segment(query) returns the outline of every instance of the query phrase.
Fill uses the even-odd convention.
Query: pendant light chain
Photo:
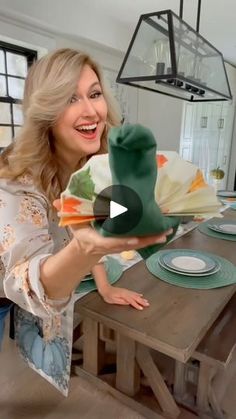
[[[201,4],[201,0],[198,0],[198,6],[197,19],[196,28],[196,32],[199,33],[200,21]]]
[[[180,3],[179,16],[182,20],[183,17],[183,0],[180,0]]]
[[[198,0],[198,8],[197,15],[196,28],[196,32],[199,33],[200,23],[201,4],[201,0]],[[182,20],[183,18],[183,10],[184,0],[180,0],[179,16]]]

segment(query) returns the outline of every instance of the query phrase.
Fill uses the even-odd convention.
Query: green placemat
[[[186,276],[168,271],[160,266],[158,262],[159,256],[169,251],[159,251],[147,259],[146,264],[149,271],[160,279],[170,284],[182,287],[194,289],[211,289],[231,285],[236,283],[236,266],[230,262],[223,258],[212,254],[204,251],[204,254],[212,258],[221,264],[221,269],[216,273],[212,275],[195,277],[191,276]]]
[[[209,221],[202,223],[198,226],[198,230],[202,233],[211,237],[217,238],[219,239],[232,241],[236,241],[236,235],[225,234],[223,233],[219,233],[208,228],[208,222]],[[217,224],[217,220],[216,222],[214,218],[214,224]],[[213,221],[211,219],[210,223],[211,225]]]
[[[115,259],[111,257],[107,257],[107,259],[105,262],[105,267],[107,274],[108,279],[110,284],[112,284],[116,282],[121,276],[123,272],[123,269],[121,264]],[[92,291],[97,289],[96,282],[92,279],[91,279],[80,283],[79,287],[77,288],[75,292],[78,293],[83,293]]]

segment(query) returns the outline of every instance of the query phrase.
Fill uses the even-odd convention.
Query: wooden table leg
[[[208,394],[211,378],[212,380],[212,366],[202,362],[200,363],[199,374],[198,382],[197,395],[197,407],[200,412],[209,412],[210,409],[209,404]]]
[[[139,390],[140,386],[140,371],[135,358],[136,354],[136,348],[135,341],[127,337],[117,333],[117,363],[116,384],[116,388],[126,394],[130,396],[134,396]]]
[[[97,376],[101,370],[104,365],[105,351],[105,343],[99,339],[99,323],[94,320],[86,317],[83,321],[84,344],[83,357],[83,366],[84,370],[92,374]]]
[[[187,392],[186,385],[186,381],[185,377],[186,371],[186,364],[183,363],[179,361],[175,361],[175,366],[174,385],[174,395],[175,395],[177,399],[182,401],[185,397]]]
[[[221,408],[219,402],[215,396],[214,391],[212,385],[213,379],[217,371],[217,368],[211,365],[201,362],[200,367],[198,384],[197,395],[197,405],[198,413],[201,414],[207,413],[211,416],[218,419],[224,419],[225,417],[224,413]]]
[[[137,350],[136,355],[138,363],[144,374],[146,376],[151,387],[163,412],[167,414],[170,417],[175,419],[180,415],[180,411],[173,397],[167,387],[164,381],[162,376],[152,358],[148,348],[141,344],[137,342]]]

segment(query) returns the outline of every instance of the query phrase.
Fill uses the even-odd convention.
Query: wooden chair
[[[212,417],[220,419],[224,418],[225,416],[221,406],[226,388],[236,371],[236,294],[235,294],[202,340],[194,353],[191,361],[185,365],[176,361],[175,370],[174,392],[177,400],[184,403],[184,398],[186,401],[187,388],[187,384],[189,380],[189,371],[193,372],[191,381],[196,381],[197,386],[196,397],[196,411],[202,415],[205,413]],[[197,372],[195,380],[193,379],[194,371]]]

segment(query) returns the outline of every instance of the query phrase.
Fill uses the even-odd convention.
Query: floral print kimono
[[[64,228],[59,228],[56,214],[51,211],[49,203],[44,195],[37,190],[30,175],[23,175],[15,181],[0,179],[0,274],[3,284],[0,295],[8,298],[16,303],[17,307],[15,311],[16,327],[16,341],[22,355],[28,364],[41,375],[58,388],[64,395],[68,395],[68,386],[70,374],[72,343],[74,298],[72,294],[69,299],[51,300],[47,298],[40,280],[40,265],[43,260],[66,246],[71,238],[69,232]]]

